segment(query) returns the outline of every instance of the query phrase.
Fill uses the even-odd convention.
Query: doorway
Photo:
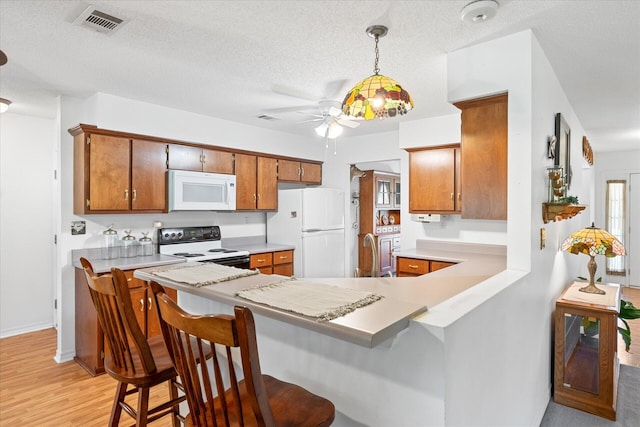
[[[391,254],[394,248],[394,241],[399,248],[400,242],[400,185],[401,163],[400,159],[392,159],[372,162],[359,162],[351,166],[350,192],[351,196],[351,233],[347,238],[351,243],[350,262],[354,267],[353,276],[374,276],[392,275],[395,270],[395,260]]]
[[[628,258],[627,261],[627,266],[629,274],[629,286],[640,287],[640,173],[631,173],[629,179],[629,192],[628,196],[629,204],[629,214],[628,243],[626,249]]]

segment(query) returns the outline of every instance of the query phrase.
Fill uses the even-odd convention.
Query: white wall
[[[589,210],[571,220],[542,224],[541,205],[546,199],[547,191],[545,173],[551,162],[546,156],[546,138],[554,133],[554,114],[561,111],[571,126],[573,135],[582,135],[583,131],[550,65],[532,32],[526,31],[449,54],[449,100],[454,101],[482,96],[504,91],[509,91],[509,172],[507,241],[508,247],[508,271],[476,287],[468,294],[443,304],[440,310],[458,310],[462,303],[493,295],[475,309],[444,328],[445,351],[444,358],[446,391],[445,402],[445,417],[447,425],[538,425],[550,396],[552,356],[552,317],[555,299],[576,274],[579,268],[578,258],[558,251],[562,239],[575,229],[582,228],[589,220]],[[579,197],[582,203],[590,204],[593,174],[577,167],[571,192]],[[539,237],[541,227],[547,229],[547,247],[541,251]],[[581,150],[574,137],[571,153],[573,159],[579,159]]]
[[[54,189],[54,120],[7,113],[0,115],[0,337],[4,337],[51,327],[54,320],[54,273],[52,256],[54,249],[54,230],[52,218],[52,209]]]

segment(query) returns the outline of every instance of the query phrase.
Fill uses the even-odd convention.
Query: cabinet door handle
[[[452,201],[453,199],[454,201],[454,193],[451,193],[450,197]]]
[[[140,303],[140,307],[139,311],[144,311],[144,300],[142,297],[139,302]]]
[[[279,258],[282,260],[289,258],[286,256],[280,256]]]
[[[132,192],[132,198],[133,196],[132,200],[135,201],[137,197],[137,193],[135,189],[133,189]]]
[[[148,299],[148,309],[149,311],[152,310],[152,300],[150,296]]]
[[[125,189],[124,194],[124,200],[128,200],[128,189]]]
[[[301,170],[301,171],[300,175],[303,176],[304,174],[304,169],[302,166],[300,170]]]
[[[461,193],[458,193],[458,201],[462,200],[461,199]]]
[[[266,261],[265,259],[258,259],[257,261],[258,263],[262,263]]]
[[[416,265],[408,265],[409,268],[414,269],[418,269],[418,266]]]
[[[257,201],[257,196],[254,192],[253,196],[253,200],[256,201]]]

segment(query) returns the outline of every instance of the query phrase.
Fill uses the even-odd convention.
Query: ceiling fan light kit
[[[3,98],[0,98],[0,113],[2,113],[6,112],[11,104],[11,101],[7,99]]]
[[[364,79],[353,87],[346,95],[342,104],[342,112],[350,118],[369,120],[376,118],[382,119],[405,114],[415,106],[409,93],[399,84],[394,80],[379,73],[378,63],[379,57],[378,43],[379,39],[387,34],[388,28],[381,25],[374,25],[366,29],[366,33],[375,39],[375,55],[374,74]]]

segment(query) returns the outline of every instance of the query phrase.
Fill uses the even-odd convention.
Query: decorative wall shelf
[[[545,224],[551,221],[558,221],[572,218],[587,207],[584,205],[579,205],[564,203],[542,203],[542,214],[543,220]]]

